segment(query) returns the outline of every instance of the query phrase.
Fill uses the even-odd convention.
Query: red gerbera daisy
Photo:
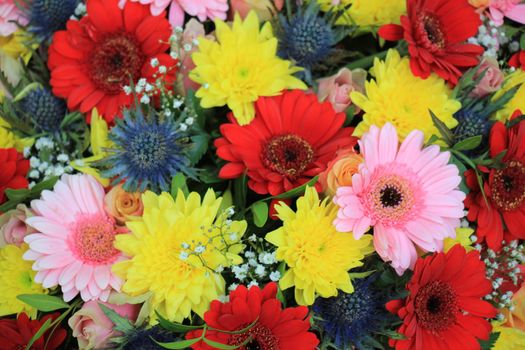
[[[55,95],[67,99],[69,109],[78,109],[83,113],[90,112],[95,106],[108,122],[119,114],[121,108],[131,105],[133,97],[123,92],[123,87],[144,77],[152,83],[154,70],[151,69],[151,60],[156,57],[162,65],[168,68],[168,75],[174,75],[176,62],[166,52],[169,47],[169,38],[171,34],[171,27],[163,13],[155,17],[150,14],[149,7],[136,2],[127,2],[123,10],[118,7],[119,0],[87,0],[87,15],[79,21],[71,20],[67,22],[67,30],[56,32],[49,50],[49,67],[51,71],[51,83]],[[173,80],[171,76],[168,81]]]
[[[490,156],[494,158],[505,150],[506,152],[501,162],[505,165],[501,168],[481,168],[489,177],[484,183],[485,200],[480,190],[476,176],[473,170],[469,170],[466,174],[466,182],[471,191],[465,199],[465,205],[469,210],[467,217],[468,221],[477,222],[477,234],[480,241],[485,240],[490,248],[497,251],[501,249],[501,245],[504,238],[504,232],[513,237],[507,237],[508,240],[519,238],[525,239],[525,194],[525,121],[522,120],[509,129],[501,122],[496,122],[492,127],[489,138],[490,150]],[[521,112],[517,111],[511,119],[515,119]]]
[[[249,125],[241,126],[231,117],[231,122],[219,126],[223,137],[215,141],[218,156],[229,162],[220,170],[219,177],[226,179],[236,178],[246,172],[249,179],[248,184],[251,189],[260,194],[277,195],[303,184],[326,169],[327,164],[334,158],[337,150],[354,146],[357,140],[351,136],[353,128],[342,128],[345,121],[345,114],[335,112],[331,104],[327,102],[320,103],[316,96],[297,90],[284,92],[280,96],[258,98],[256,105],[256,117]]]
[[[0,319],[0,350],[24,349],[34,335],[48,319],[54,320],[61,314],[57,313],[45,316],[40,320],[30,320],[25,313],[19,314],[17,319]],[[32,350],[53,350],[58,348],[63,342],[66,337],[67,333],[63,328],[58,327],[52,331],[51,329],[47,331],[39,338],[35,342],[31,347]]]
[[[292,349],[311,350],[315,349],[319,342],[315,334],[308,331],[310,327],[307,307],[302,306],[283,309],[281,303],[276,297],[277,287],[276,283],[268,283],[262,291],[257,285],[248,289],[244,286],[240,286],[230,293],[229,302],[223,303],[216,300],[211,303],[210,308],[204,315],[204,320],[208,326],[217,330],[231,332],[227,333],[207,329],[205,337],[209,340],[229,345],[239,345],[251,338],[248,344],[239,348],[239,350],[253,349],[268,350],[287,350]],[[215,349],[201,341],[191,347],[197,350],[208,350]],[[193,339],[201,336],[202,330],[188,332],[186,339]],[[246,328],[253,324],[246,332],[238,334],[231,334],[232,331],[238,331]]]
[[[30,166],[29,161],[23,158],[22,154],[18,153],[15,148],[9,148],[5,149],[0,149],[0,204],[6,200],[5,191],[7,189],[20,189],[28,187],[28,182],[26,176]]]
[[[466,0],[407,0],[407,16],[401,16],[401,25],[389,24],[381,27],[378,34],[386,40],[398,41],[403,38],[408,42],[409,48],[411,70],[415,76],[427,78],[431,72],[435,72],[444,79],[455,85],[462,74],[462,70],[468,67],[476,66],[479,62],[479,56],[485,50],[480,46],[464,42],[476,34],[481,23],[480,17]]]
[[[520,51],[512,55],[510,59],[509,60],[509,66],[513,67],[517,69],[520,68],[521,70],[525,70],[525,50],[520,50]]]
[[[402,319],[403,323],[397,331],[406,337],[400,340],[390,339],[390,345],[398,350],[431,350],[454,349],[469,350],[480,349],[480,345],[477,339],[488,340],[492,325],[485,319],[494,317],[497,313],[497,309],[487,302],[480,299],[492,292],[492,286],[485,274],[485,265],[480,261],[479,252],[475,251],[467,252],[462,246],[456,245],[447,253],[436,253],[425,258],[419,258],[415,265],[414,274],[407,286],[410,295],[404,300],[394,300],[385,305],[389,311],[398,315]]]

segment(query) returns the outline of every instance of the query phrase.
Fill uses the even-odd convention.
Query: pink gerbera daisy
[[[411,132],[399,147],[397,132],[391,124],[387,124],[381,129],[373,125],[359,142],[364,161],[360,166],[358,173],[352,176],[352,186],[338,188],[334,201],[340,208],[334,224],[339,232],[352,232],[357,240],[372,226],[374,227],[374,247],[383,260],[390,261],[397,273],[401,274],[408,268],[413,268],[417,257],[415,244],[425,251],[443,251],[443,239],[455,236],[455,229],[459,226],[463,213],[465,194],[457,189],[461,181],[457,166],[448,163],[450,156],[450,152],[440,152],[439,146],[435,145],[423,148],[424,138],[423,132],[416,130]]]
[[[83,301],[100,299],[106,301],[112,288],[119,292],[122,282],[111,270],[113,264],[123,259],[120,252],[113,245],[115,235],[122,232],[116,227],[114,219],[104,211],[104,187],[89,175],[64,175],[51,191],[42,191],[42,198],[31,203],[35,216],[27,219],[27,223],[39,232],[25,236],[25,242],[29,244],[29,249],[23,257],[27,260],[34,260],[33,268],[37,273],[34,280],[47,288],[61,285],[65,301],[70,301],[80,292]]]

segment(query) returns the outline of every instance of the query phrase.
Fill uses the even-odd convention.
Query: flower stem
[[[386,57],[388,50],[384,51],[382,51],[369,56],[364,57],[353,62],[347,65],[347,68],[351,69],[361,68],[366,69],[370,68],[373,64],[375,58],[383,59]]]

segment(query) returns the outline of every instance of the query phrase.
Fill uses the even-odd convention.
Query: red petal
[[[378,31],[379,36],[386,40],[391,41],[397,41],[402,39],[403,38],[404,30],[402,26],[395,24],[388,24],[381,26]]]

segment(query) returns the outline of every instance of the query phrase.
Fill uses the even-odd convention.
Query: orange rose
[[[338,152],[337,157],[329,163],[326,170],[319,175],[319,181],[325,194],[334,195],[338,187],[345,186],[351,186],[352,182],[352,177],[358,170],[359,165],[363,162],[363,157],[355,152],[353,149],[349,149]]]
[[[477,8],[485,8],[489,6],[490,0],[469,0],[470,5]]]
[[[129,216],[140,216],[143,212],[143,205],[140,192],[130,193],[125,191],[120,184],[111,189],[105,196],[105,203],[107,212],[115,218],[119,224],[123,225]]]

